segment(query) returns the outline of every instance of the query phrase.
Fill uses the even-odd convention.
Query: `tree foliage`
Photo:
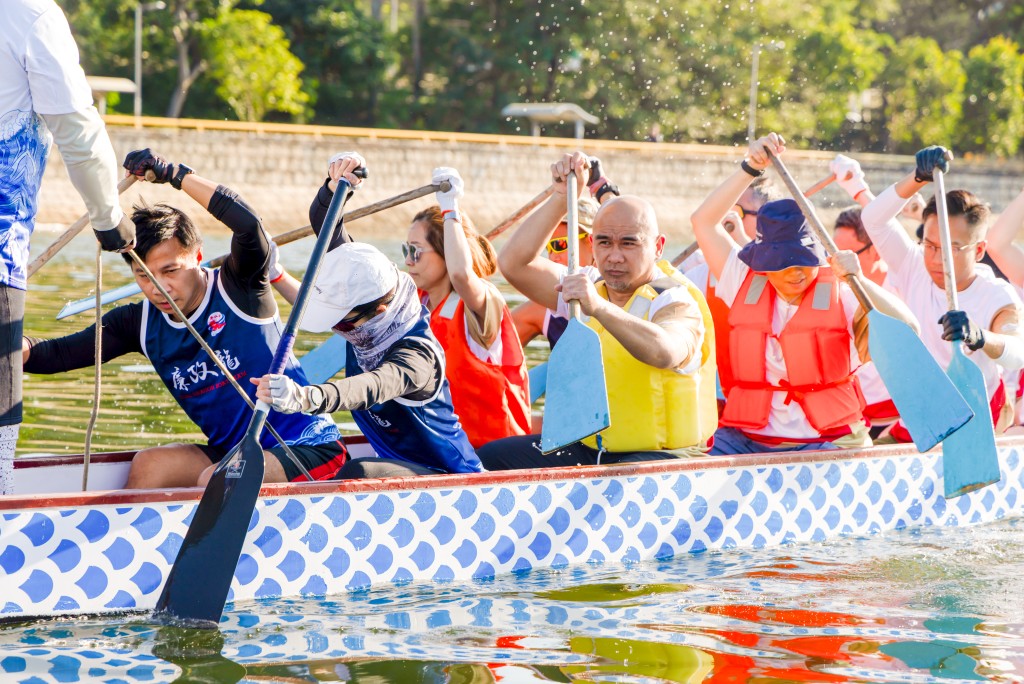
[[[966,83],[961,132],[958,148],[963,151],[978,152],[989,151],[1001,156],[1016,154],[1024,134],[1024,59],[1015,43],[1002,36],[996,36],[986,44],[972,47],[964,63]]]

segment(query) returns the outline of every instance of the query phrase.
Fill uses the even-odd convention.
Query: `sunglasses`
[[[407,261],[414,264],[417,263],[425,252],[431,252],[435,250],[426,249],[423,247],[406,242],[401,244],[401,248],[403,256]]]
[[[565,252],[568,247],[568,237],[561,237],[549,240],[546,246],[546,249],[549,254],[555,254]],[[583,240],[589,237],[589,233],[581,231],[579,234],[579,239]]]
[[[377,308],[383,304],[389,304],[395,297],[397,291],[393,290],[386,295],[366,304],[353,308],[348,315],[333,326],[332,329],[338,332],[350,332],[356,328],[359,322],[374,315]]]
[[[752,209],[747,209],[741,205],[737,204],[734,206],[741,219],[745,216],[757,216],[759,211]]]

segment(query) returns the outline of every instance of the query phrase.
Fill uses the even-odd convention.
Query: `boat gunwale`
[[[260,498],[276,498],[292,496],[319,496],[349,493],[373,493],[402,490],[409,491],[474,486],[501,486],[612,477],[646,476],[668,473],[749,467],[791,465],[815,462],[832,462],[917,455],[916,450],[910,444],[874,446],[862,449],[815,451],[797,451],[672,459],[615,465],[589,465],[520,470],[492,471],[468,474],[446,474],[354,480],[264,484],[260,492]],[[162,503],[171,504],[199,501],[204,491],[202,486],[169,490],[111,490],[71,493],[16,495],[0,497],[0,511],[26,510],[61,507]],[[30,468],[78,464],[82,456],[35,456],[16,459],[16,468]],[[93,463],[113,463],[129,460],[134,452],[110,452],[91,456]],[[1024,447],[1024,437],[1006,437],[996,440],[1000,448]],[[362,440],[350,439],[351,444]]]

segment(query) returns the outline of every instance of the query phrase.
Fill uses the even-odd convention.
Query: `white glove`
[[[354,151],[346,151],[334,154],[328,161],[328,170],[336,162],[346,158],[351,158],[358,162],[355,168],[364,167],[366,166],[366,161],[360,154]]]
[[[830,170],[835,175],[837,184],[853,199],[861,192],[869,189],[859,162],[840,153],[830,164]]]
[[[270,265],[268,273],[268,278],[270,282],[274,282],[280,279],[283,275],[285,271],[280,262],[279,255],[279,249],[276,243],[270,238]]]
[[[308,394],[308,387],[299,385],[289,377],[281,374],[268,374],[271,397],[271,406],[279,412],[287,414],[310,411],[311,403]]]
[[[456,169],[448,167],[439,167],[433,170],[432,180],[432,184],[439,184],[443,181],[450,182],[451,188],[446,192],[437,191],[435,195],[437,201],[442,211],[446,211],[457,210],[457,200],[463,196],[464,192],[464,182]]]

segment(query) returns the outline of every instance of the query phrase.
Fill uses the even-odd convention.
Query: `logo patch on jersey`
[[[218,335],[226,326],[226,316],[221,312],[213,312],[208,316],[207,324],[212,336]]]
[[[233,479],[241,478],[244,471],[245,463],[245,459],[238,459],[230,464],[227,469],[225,475],[226,478]]]
[[[374,420],[377,424],[383,428],[388,428],[392,426],[391,422],[378,416],[377,414],[372,411],[368,411],[368,414],[372,420]]]

